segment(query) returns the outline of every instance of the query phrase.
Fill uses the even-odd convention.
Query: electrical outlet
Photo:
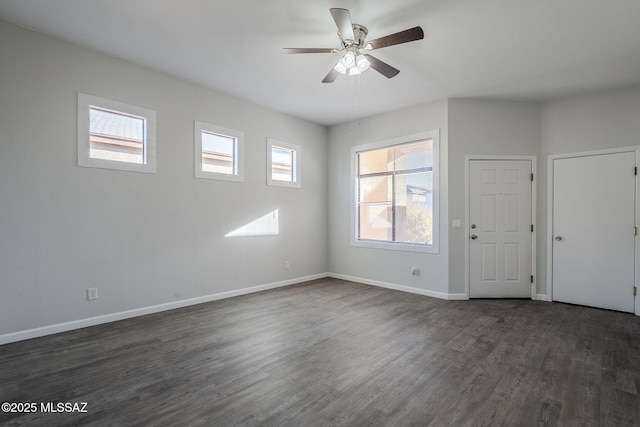
[[[87,291],[87,300],[97,300],[98,298],[98,288],[87,288],[86,293]]]
[[[290,267],[290,263],[288,260],[284,262],[284,267],[287,271]]]

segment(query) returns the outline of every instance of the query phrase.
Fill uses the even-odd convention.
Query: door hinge
[[[634,226],[633,229],[633,235],[636,236],[637,236],[638,231],[638,227],[636,226]]]
[[[638,166],[634,167],[634,175],[636,175],[637,177],[638,173],[638,167],[636,167]]]
[[[531,283],[534,283],[534,276],[532,275],[531,274],[530,279]]]
[[[637,288],[635,285],[633,288],[633,296],[637,296]]]
[[[534,179],[534,175],[532,172],[530,176],[531,176],[531,180],[533,183]]]
[[[531,232],[534,232],[534,226],[532,223],[530,228],[531,230]]]

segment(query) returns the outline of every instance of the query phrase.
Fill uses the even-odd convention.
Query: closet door
[[[629,312],[634,312],[634,281],[635,237],[634,233],[635,219],[635,193],[636,177],[634,173],[636,162],[636,152],[626,152],[557,159],[553,160],[553,186],[552,299],[557,301]]]

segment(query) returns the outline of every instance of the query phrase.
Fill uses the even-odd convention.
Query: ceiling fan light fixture
[[[356,66],[359,72],[361,73],[365,71],[370,68],[371,65],[369,61],[365,56],[361,54],[357,56],[356,62]]]
[[[334,67],[334,70],[341,74],[346,75],[358,75],[370,68],[370,62],[365,56],[354,51],[350,50],[342,57]]]
[[[353,51],[349,51],[343,56],[344,65],[348,68],[355,66],[356,62],[356,55]]]
[[[344,62],[342,58],[341,60],[337,62],[338,63],[334,66],[334,70],[341,74],[347,74],[348,70],[348,69],[344,64]]]

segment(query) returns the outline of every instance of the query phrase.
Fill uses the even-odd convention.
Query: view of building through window
[[[295,177],[294,171],[295,163],[295,150],[285,148],[274,145],[272,147],[271,167],[272,179],[275,180],[280,181],[295,182]]]
[[[232,175],[237,173],[237,138],[227,136],[203,131],[202,134],[202,171],[226,174]]]
[[[90,158],[132,163],[141,164],[146,164],[145,149],[145,118],[114,111],[97,108],[92,106],[90,110],[90,130],[89,134],[90,152]]]
[[[431,245],[433,241],[433,140],[424,140],[371,150],[357,153],[357,189],[358,239],[367,240]]]

